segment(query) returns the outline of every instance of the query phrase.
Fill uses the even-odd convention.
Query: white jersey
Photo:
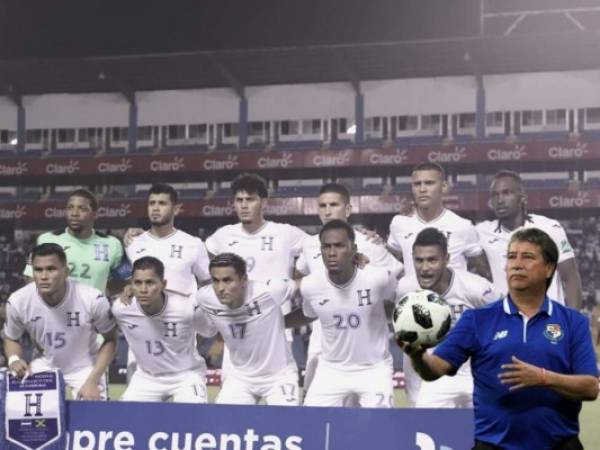
[[[325,361],[350,369],[359,369],[382,362],[390,358],[388,339],[388,329],[384,301],[394,301],[396,280],[387,270],[368,266],[363,269],[356,269],[353,278],[344,285],[335,285],[325,271],[317,271],[302,279],[300,292],[303,300],[303,311],[306,316],[319,319],[322,330],[322,353],[320,357]]]
[[[30,283],[12,294],[7,303],[7,317],[4,329],[5,336],[13,340],[19,340],[26,331],[33,341],[37,352],[33,358],[43,356],[52,366],[68,373],[94,365],[99,348],[97,341],[97,333],[107,333],[115,327],[115,322],[110,313],[110,303],[103,293],[95,288],[73,280],[68,280],[65,297],[57,306],[48,306],[38,293],[35,283]]]
[[[232,365],[231,370],[240,378],[245,380],[271,376],[279,373],[287,367],[295,363],[284,333],[285,327],[281,305],[289,301],[296,291],[295,282],[288,280],[273,280],[266,283],[254,281],[248,281],[244,302],[240,307],[232,309],[220,303],[212,286],[206,286],[200,289],[196,295],[198,303],[211,319],[222,336],[229,351]]]
[[[202,240],[180,230],[176,230],[166,237],[158,237],[147,231],[134,238],[132,242],[126,249],[127,256],[132,263],[144,256],[153,256],[160,260],[165,268],[165,277],[168,289],[188,296],[194,293],[198,288],[197,280],[201,282],[211,280],[208,270],[209,258],[206,248]]]
[[[402,253],[405,273],[408,277],[415,274],[412,248],[417,236],[423,229],[431,227],[436,228],[444,233],[448,240],[448,252],[450,257],[449,266],[458,269],[467,269],[467,258],[480,255],[483,250],[479,244],[476,230],[472,223],[468,220],[445,208],[438,217],[428,223],[422,220],[416,212],[408,216],[396,215],[391,222],[388,243],[390,247]]]
[[[561,224],[557,221],[541,215],[529,214],[523,226],[511,231],[507,230],[501,226],[497,220],[482,222],[476,225],[481,245],[486,253],[491,269],[494,284],[507,293],[508,289],[506,277],[506,260],[508,248],[508,244],[513,233],[520,229],[533,227],[538,228],[547,233],[557,245],[559,252],[558,264],[575,257],[574,251],[569,242],[565,231]],[[562,304],[565,304],[564,292],[560,276],[557,270],[546,295]]]
[[[149,315],[143,311],[135,296],[128,306],[119,300],[112,305],[112,312],[127,341],[130,348],[135,356],[138,366],[145,372],[154,376],[162,376],[176,374],[183,371],[199,369],[204,371],[206,367],[204,360],[198,353],[196,347],[196,334],[211,336],[216,332],[213,325],[198,305],[188,297],[167,291],[165,295],[165,301],[163,309],[157,314]]]
[[[458,321],[463,312],[467,309],[475,309],[493,302],[503,297],[503,293],[495,286],[486,279],[470,272],[458,269],[451,269],[452,274],[449,286],[442,296],[450,306],[452,313],[452,327]],[[428,388],[437,383],[443,390],[447,388],[447,393],[455,390],[467,392],[470,399],[472,391],[471,371],[470,364],[463,364],[458,371],[457,377],[453,377],[448,383],[444,380],[438,380],[426,384]],[[408,356],[404,355],[403,360],[403,368],[405,376],[405,387],[409,403],[414,406],[419,401],[432,401],[431,397],[425,400],[418,395],[421,385],[421,378],[416,374]],[[421,289],[416,276],[409,276],[399,280],[397,288],[397,301],[410,292]],[[444,386],[444,382],[450,385],[451,387]],[[461,389],[455,389],[457,384]],[[426,395],[431,393],[427,391]]]
[[[214,255],[227,252],[237,254],[246,261],[248,278],[252,280],[263,281],[291,278],[295,259],[300,255],[303,241],[308,235],[300,229],[292,225],[267,221],[262,228],[251,234],[244,230],[241,223],[221,227],[205,241],[209,252]]]
[[[387,251],[384,245],[378,245],[368,240],[367,236],[359,231],[355,230],[356,244],[359,252],[365,255],[369,260],[369,265],[384,268],[390,271],[394,276],[398,276],[403,270],[403,264]],[[296,263],[296,269],[303,275],[307,275],[316,271],[325,271],[325,268],[322,257],[320,240],[318,235],[306,237],[302,245],[302,252]]]
[[[500,299],[504,296],[503,292],[493,284],[486,279],[476,274],[464,270],[456,269],[450,269],[451,275],[451,279],[447,291],[440,295],[450,306],[452,313],[452,326],[456,323],[466,309],[472,309],[481,307]],[[398,301],[405,295],[410,292],[422,289],[419,284],[416,276],[406,276],[399,280],[396,291],[397,295],[396,300]]]

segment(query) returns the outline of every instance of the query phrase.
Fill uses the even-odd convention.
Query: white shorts
[[[206,385],[206,378],[204,373],[200,369],[183,371],[175,374],[154,376],[147,373],[138,367],[131,379],[127,388],[121,398],[122,401],[159,402],[172,398],[173,402],[182,403],[207,403],[208,399]]]
[[[79,391],[93,369],[93,367],[86,367],[81,369],[75,370],[67,373],[63,371],[63,376],[67,389],[70,389],[71,398],[76,400],[79,399]],[[29,365],[31,372],[34,373],[57,369],[44,357],[33,359]],[[107,380],[105,375],[103,375],[100,380],[98,386],[100,393],[100,400],[108,400]]]
[[[304,402],[304,406],[316,406],[339,407],[344,406],[348,395],[354,395],[358,398],[358,402],[361,407],[383,408],[394,408],[394,395],[392,378],[393,369],[391,360],[386,360],[374,365],[358,370],[351,370],[325,361],[321,359],[319,363],[313,380]]]
[[[231,370],[223,384],[215,402],[222,404],[231,404],[252,405],[256,404],[263,398],[268,405],[291,406],[298,406],[300,402],[297,368],[293,365],[285,369],[278,374],[267,377],[262,377],[252,380],[241,377],[236,374],[235,370]]]
[[[429,382],[423,381],[415,371],[409,357],[405,355],[403,363],[404,365],[405,387],[408,401],[411,407],[427,408],[473,408],[473,380],[468,365],[460,368],[456,375],[452,376],[444,376],[437,380]]]

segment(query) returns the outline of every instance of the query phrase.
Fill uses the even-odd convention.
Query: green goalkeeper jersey
[[[70,273],[70,277],[92,286],[104,292],[112,269],[116,269],[121,263],[123,256],[123,248],[121,242],[115,237],[94,231],[88,239],[80,239],[73,236],[66,229],[62,231],[45,232],[37,238],[37,245],[45,243],[54,243],[60,245],[65,252]],[[24,275],[32,277],[32,269],[29,264],[25,270]]]

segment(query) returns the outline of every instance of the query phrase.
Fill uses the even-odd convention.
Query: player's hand
[[[357,252],[355,255],[354,260],[354,264],[358,267],[362,269],[371,261],[369,259],[365,254]]]
[[[133,239],[143,233],[144,230],[140,228],[128,228],[124,236],[123,237],[123,242],[125,247],[128,247],[133,241]]]
[[[356,225],[355,228],[358,231],[362,233],[366,236],[368,242],[370,242],[376,245],[383,245],[386,243],[385,242],[381,236],[374,230],[367,229],[367,228],[361,225]]]
[[[26,376],[29,372],[29,367],[26,361],[22,359],[17,359],[19,360],[14,361],[9,365],[9,369],[12,375],[20,379]]]
[[[122,292],[120,296],[120,301],[126,305],[131,305],[134,294],[132,284],[126,284],[124,287]]]
[[[512,355],[512,363],[502,365],[501,368],[503,370],[499,373],[498,377],[501,383],[510,386],[508,390],[512,391],[526,387],[538,386],[542,385],[543,377],[541,368],[520,360],[516,357]]]
[[[410,357],[416,357],[423,354],[426,349],[420,345],[415,345],[408,342],[400,340],[398,335],[395,335],[394,339],[400,348]]]
[[[78,393],[77,400],[101,400],[101,391],[97,383],[90,380],[87,380],[81,387]]]

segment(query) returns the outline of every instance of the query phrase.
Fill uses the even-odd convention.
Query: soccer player
[[[206,363],[196,350],[196,334],[211,335],[215,332],[212,324],[199,307],[194,299],[166,289],[165,268],[160,260],[151,256],[145,256],[136,260],[133,265],[132,285],[134,296],[131,302],[124,303],[118,299],[113,305],[112,312],[129,345],[137,361],[137,369],[130,380],[121,400],[130,401],[164,401],[170,397],[174,402],[197,403],[207,403],[206,376]]]
[[[427,289],[438,293],[450,306],[452,313],[452,323],[455,324],[465,310],[483,306],[501,298],[503,293],[487,280],[477,275],[461,269],[452,269],[447,266],[449,259],[446,236],[436,228],[426,228],[418,234],[414,243],[412,254],[416,275],[403,277],[399,282],[396,293],[398,300],[410,292],[422,289]],[[405,388],[410,406],[430,408],[472,407],[473,382],[470,367],[466,364],[458,371],[455,377],[442,379],[432,382],[421,383],[421,379],[413,370],[408,357],[404,359]]]
[[[239,255],[246,261],[248,278],[252,280],[266,281],[272,279],[283,279],[292,278],[295,259],[300,255],[303,241],[308,235],[300,229],[292,225],[267,221],[264,216],[268,200],[268,192],[265,180],[255,174],[242,174],[233,181],[231,185],[234,208],[240,223],[224,226],[220,228],[206,240],[206,247],[211,255],[230,252]]]
[[[564,229],[559,222],[544,216],[528,213],[526,207],[526,196],[521,178],[517,172],[503,170],[494,175],[491,185],[491,197],[490,202],[496,216],[495,220],[481,222],[476,225],[481,245],[485,251],[490,262],[494,284],[506,292],[507,288],[506,273],[506,249],[512,235],[516,230],[532,227],[538,228],[546,232],[555,242],[559,250],[559,255],[557,272],[548,291],[548,296],[562,304],[568,299],[567,305],[579,310],[582,305],[582,290],[581,281],[577,267],[574,251],[569,242]]]
[[[198,291],[197,298],[199,304],[207,313],[222,336],[230,354],[231,361],[227,376],[217,397],[217,403],[232,404],[255,404],[263,398],[268,405],[299,405],[299,393],[297,368],[285,336],[284,318],[281,308],[295,294],[296,286],[292,280],[271,280],[267,283],[248,280],[245,261],[239,256],[232,253],[225,253],[214,256],[209,265],[212,279],[212,286],[205,286]]]
[[[350,201],[350,193],[346,187],[337,183],[328,183],[321,187],[317,200],[319,217],[323,225],[332,220],[340,220],[347,221],[351,215],[352,209]],[[399,276],[403,269],[402,263],[395,259],[385,246],[374,243],[362,232],[355,230],[356,243],[358,252],[366,256],[372,266],[385,268],[391,271],[394,276]],[[307,238],[303,241],[301,254],[296,263],[297,275],[304,276],[316,272],[326,272],[321,253],[321,245],[318,234]],[[321,330],[319,321],[314,321],[312,325],[312,331],[309,343],[306,367],[304,379],[304,391],[308,390],[318,363],[318,358],[321,352]]]
[[[535,448],[539,449],[570,450],[583,448],[577,436],[579,432],[578,417],[583,400],[595,400],[598,395],[598,370],[588,322],[585,316],[550,299],[546,294],[557,265],[559,256],[558,248],[550,236],[537,228],[525,228],[514,233],[509,242],[506,271],[509,295],[485,308],[465,310],[460,320],[431,354],[416,346],[402,344],[418,373],[426,380],[434,380],[445,375],[452,375],[470,358],[474,380],[475,450]]]
[[[412,247],[418,233],[424,228],[433,227],[437,228],[445,234],[448,240],[449,264],[451,268],[468,269],[490,280],[491,276],[488,262],[485,254],[479,244],[476,230],[470,221],[443,207],[442,197],[448,188],[444,169],[436,163],[427,162],[417,165],[412,171],[412,191],[414,199],[415,211],[410,215],[396,215],[391,222],[388,240],[388,248],[398,256],[402,258],[406,275],[414,275],[415,271],[412,258]]]
[[[66,217],[67,225],[66,229],[44,233],[37,238],[37,245],[45,243],[54,243],[60,245],[66,253],[70,277],[102,291],[106,293],[108,280],[111,276],[119,280],[126,279],[129,275],[128,265],[123,266],[123,248],[121,243],[117,238],[99,232],[94,229],[94,225],[98,211],[98,204],[94,195],[86,189],[75,189],[68,197],[66,208]],[[31,265],[27,265],[24,275],[32,277]]]
[[[114,319],[110,316],[110,303],[101,291],[80,282],[70,279],[65,252],[58,244],[46,243],[35,247],[32,252],[33,282],[11,294],[8,302],[7,317],[4,329],[4,350],[9,362],[9,369],[20,378],[31,372],[38,372],[51,369],[60,369],[63,373],[66,384],[72,391],[72,397],[87,400],[107,400],[106,380],[104,374],[116,351],[116,329]],[[26,331],[35,343],[36,353],[29,365],[23,358],[22,348],[18,341]],[[98,346],[96,336],[100,332],[104,339],[103,345]]]
[[[154,184],[149,191],[147,204],[150,229],[134,237],[131,242],[126,248],[128,258],[133,263],[138,259],[145,256],[153,256],[159,259],[164,265],[166,282],[169,290],[185,295],[190,296],[196,292],[199,284],[209,281],[208,266],[209,259],[206,248],[202,240],[175,228],[174,220],[181,207],[177,192],[172,186],[165,184]]]
[[[293,225],[268,221],[264,217],[268,201],[268,190],[265,180],[258,175],[245,173],[238,176],[231,184],[231,190],[233,194],[233,204],[239,223],[224,226],[218,229],[206,241],[206,246],[210,255],[217,255],[223,253],[234,253],[245,259],[247,270],[247,275],[250,280],[265,281],[273,279],[287,279],[292,278],[295,261],[301,252],[303,240],[309,235]],[[222,368],[222,378],[226,377],[229,365],[229,358],[225,347]],[[282,305],[284,314],[290,312],[292,308],[291,300]],[[292,335],[289,330],[285,332],[288,342],[292,342]]]
[[[320,235],[322,257],[327,271],[317,271],[302,279],[300,291],[304,307],[290,314],[286,321],[287,326],[297,326],[318,318],[322,328],[322,349],[315,375],[304,402],[308,406],[342,406],[349,395],[357,395],[361,406],[390,408],[394,406],[392,378],[392,359],[389,351],[387,318],[383,302],[394,300],[396,279],[389,271],[368,265],[362,270],[355,265],[356,246],[354,230],[345,221],[331,220],[323,226]]]

